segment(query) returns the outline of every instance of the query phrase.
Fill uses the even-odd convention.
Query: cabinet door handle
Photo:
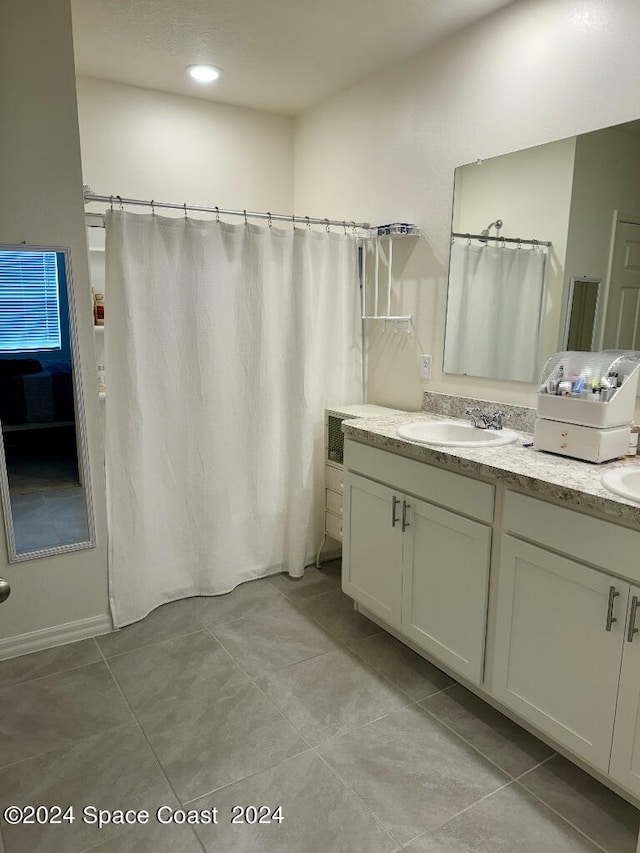
[[[410,524],[406,519],[406,513],[410,506],[404,499],[402,505],[402,532],[404,533],[406,529]]]
[[[396,516],[396,507],[400,502],[398,498],[394,495],[392,498],[392,527],[396,528],[395,527],[399,520]]]
[[[611,632],[613,623],[617,622],[617,618],[613,614],[615,600],[619,595],[619,593],[613,585],[609,589],[606,625],[606,632]]]
[[[639,629],[635,625],[637,612],[639,601],[638,596],[633,595],[631,602],[629,617],[629,624],[627,637],[627,641],[632,644],[635,633],[638,633]]]

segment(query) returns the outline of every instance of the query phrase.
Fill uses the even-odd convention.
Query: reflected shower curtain
[[[543,296],[546,253],[544,249],[507,248],[500,245],[474,245],[454,243],[452,247],[448,293],[444,368],[446,372],[531,382],[537,378],[538,337]]]
[[[108,394],[106,410],[106,458],[108,501],[110,598],[115,625],[122,626],[140,619],[160,604],[189,596],[227,593],[241,582],[284,570],[297,577],[314,556],[322,529],[324,407],[360,398],[360,331],[355,240],[344,234],[234,224],[110,211],[106,218],[106,254],[108,313],[105,336]]]

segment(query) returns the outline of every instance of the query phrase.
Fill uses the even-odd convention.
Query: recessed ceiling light
[[[205,65],[200,64],[196,65],[191,65],[187,67],[187,71],[192,78],[198,82],[203,83],[209,83],[214,81],[220,77],[221,73],[221,69],[211,65]]]

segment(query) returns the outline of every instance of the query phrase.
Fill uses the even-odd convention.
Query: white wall
[[[78,318],[82,366],[89,365],[83,376],[99,547],[66,555],[8,565],[5,538],[0,534],[0,574],[11,582],[12,596],[0,607],[0,639],[105,615],[108,610],[106,552],[106,535],[103,467],[99,452],[98,403],[95,391],[91,308],[85,240],[70,10],[68,0],[3,0],[0,33],[0,113],[3,117],[0,131],[0,233],[2,242],[70,246]]]
[[[125,197],[273,212],[290,213],[293,205],[293,121],[287,117],[93,79],[79,77],[78,82],[78,104],[84,181],[98,194],[118,194]]]
[[[369,401],[412,409],[419,408],[422,389],[427,388],[517,403],[534,404],[534,386],[441,375],[453,178],[455,166],[638,118],[640,110],[637,94],[640,83],[640,5],[634,0],[521,0],[418,57],[340,94],[297,119],[295,142],[295,207],[319,211],[325,216],[381,222],[414,221],[423,227],[426,237],[403,261],[402,303],[393,305],[416,318],[413,335],[392,335],[375,328],[370,338]],[[434,380],[428,384],[419,382],[418,353],[434,353]]]

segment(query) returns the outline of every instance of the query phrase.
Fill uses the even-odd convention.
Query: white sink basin
[[[445,446],[472,447],[493,447],[505,445],[515,442],[518,438],[517,433],[507,429],[498,430],[480,429],[466,423],[453,421],[416,421],[398,427],[397,433],[400,437],[425,444]]]
[[[606,472],[601,478],[601,482],[607,489],[620,496],[630,500],[640,502],[640,470],[631,468],[617,468]]]

